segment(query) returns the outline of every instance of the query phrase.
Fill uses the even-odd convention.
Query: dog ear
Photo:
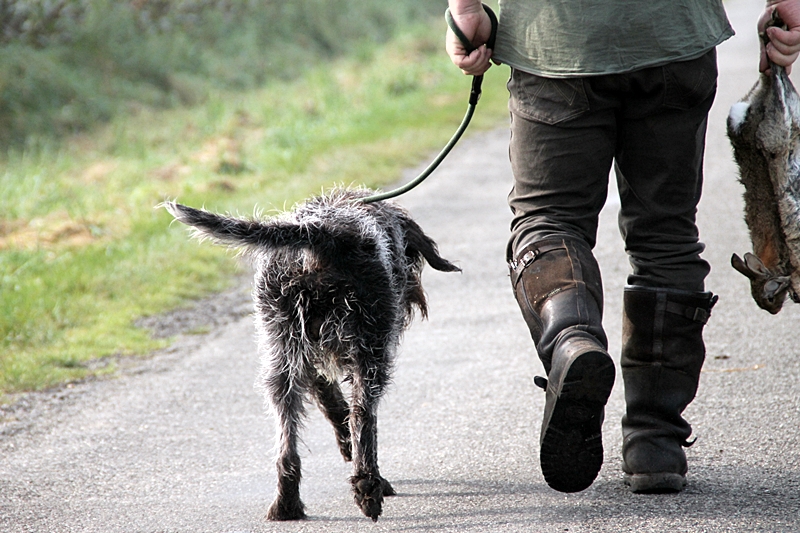
[[[405,232],[406,244],[406,255],[413,258],[421,256],[426,260],[431,267],[439,271],[450,272],[461,271],[461,269],[439,255],[437,244],[431,238],[427,236],[419,225],[415,221],[408,217],[403,217],[402,220]]]

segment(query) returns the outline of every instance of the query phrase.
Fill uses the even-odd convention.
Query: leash
[[[393,190],[373,195],[359,199],[363,203],[371,203],[397,197],[413,189],[428,177],[440,164],[450,152],[466,130],[472,118],[481,95],[483,75],[478,75],[473,77],[467,111],[460,125],[457,130],[442,150],[423,172],[407,184]],[[445,13],[445,18],[448,25],[461,42],[468,54],[477,49],[456,24],[448,8]],[[496,38],[498,22],[496,15],[487,5],[483,4],[484,9],[490,19],[492,27],[490,37],[485,45],[493,50]]]

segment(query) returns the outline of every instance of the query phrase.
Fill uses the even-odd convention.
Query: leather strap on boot
[[[516,290],[517,284],[525,268],[536,260],[541,255],[548,252],[560,249],[566,249],[566,243],[562,240],[554,240],[527,244],[523,247],[517,258],[508,263],[512,283],[512,287]]]
[[[665,312],[676,314],[695,322],[699,322],[704,325],[707,323],[710,316],[710,310],[719,298],[714,294],[708,308],[691,306],[682,304],[676,302],[668,301],[666,303]]]

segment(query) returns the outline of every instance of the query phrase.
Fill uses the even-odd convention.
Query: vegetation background
[[[166,197],[218,211],[278,210],[335,183],[383,186],[399,178],[402,170],[431,157],[455,130],[466,107],[470,83],[450,63],[443,50],[445,0],[379,0],[125,0],[0,0],[0,400],[20,391],[40,389],[114,370],[114,365],[92,364],[119,356],[151,353],[170,341],[154,339],[135,323],[140,317],[163,312],[231,284],[237,264],[224,250],[190,241],[182,228],[169,226],[170,216],[154,207]],[[506,116],[505,71],[491,69],[472,129],[498,125]]]

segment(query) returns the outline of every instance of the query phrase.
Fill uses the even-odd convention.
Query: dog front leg
[[[389,482],[380,476],[377,457],[377,418],[376,414],[377,404],[384,387],[385,379],[377,379],[373,376],[361,375],[353,375],[353,381],[350,420],[350,429],[352,438],[354,474],[351,480],[355,502],[366,516],[376,522],[382,511],[383,497],[396,494]]]
[[[277,430],[278,456],[276,461],[278,478],[277,495],[267,514],[267,520],[296,520],[305,518],[304,506],[300,498],[299,487],[301,479],[301,461],[297,450],[300,422],[304,413],[302,391],[298,389],[297,380],[292,380],[287,371],[277,371],[268,376],[266,382],[267,393],[275,412],[277,420]]]

